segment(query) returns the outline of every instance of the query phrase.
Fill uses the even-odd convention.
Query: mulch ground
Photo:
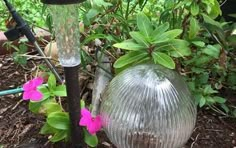
[[[42,148],[62,147],[62,145],[58,146],[54,144],[54,145],[47,141],[49,137],[38,134],[39,131],[44,121],[44,117],[36,115],[32,113],[28,110],[28,102],[22,100],[21,94],[16,94],[14,95],[9,95],[0,97],[0,148],[10,148],[14,147],[21,148]],[[186,148],[236,148],[236,119],[228,118],[219,115],[212,111],[208,109],[201,109],[198,113],[197,123],[193,133],[191,137],[185,147]],[[15,64],[10,56],[2,55],[4,56],[0,56],[0,91],[18,87],[22,85],[27,80],[29,80],[31,76],[35,69],[35,65],[41,61],[34,61],[30,60],[27,65],[28,66],[23,67]],[[92,79],[84,73],[82,79],[80,86],[86,86],[81,95],[83,98],[88,99],[91,97],[91,87]],[[98,134],[100,141],[99,148],[114,148],[103,132]],[[224,95],[235,101],[236,100],[235,95],[231,92],[223,92],[223,96]]]

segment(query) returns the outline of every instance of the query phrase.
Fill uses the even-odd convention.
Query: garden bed
[[[45,148],[50,147],[62,147],[62,145],[59,146],[49,143],[47,137],[39,134],[40,129],[43,124],[44,120],[43,116],[39,116],[34,114],[29,111],[27,106],[28,102],[22,100],[21,94],[17,94],[13,95],[9,95],[0,97],[0,143],[4,148],[7,147],[30,147],[34,148],[43,147]],[[232,148],[236,147],[236,128],[235,119],[227,118],[223,116],[217,114],[211,110],[207,109],[201,109],[198,114],[197,124],[192,135],[185,148]],[[43,63],[39,60],[29,60],[27,66],[23,67],[14,63],[12,59],[9,55],[0,55],[0,90],[5,90],[15,88],[22,85],[27,80],[31,77],[35,67],[38,63]],[[80,86],[86,88],[83,88],[81,94],[86,101],[91,101],[91,88],[92,78],[83,73],[82,74],[82,78],[80,82]],[[100,143],[98,147],[103,148],[114,147],[109,141],[103,132],[99,132],[98,136]],[[228,91],[230,92],[222,92],[222,96],[223,95],[233,102],[236,100],[234,92]]]

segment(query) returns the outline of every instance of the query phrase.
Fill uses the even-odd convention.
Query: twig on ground
[[[191,148],[195,147],[194,146],[194,145],[197,141],[200,134],[199,132],[198,134],[193,142],[192,141]]]

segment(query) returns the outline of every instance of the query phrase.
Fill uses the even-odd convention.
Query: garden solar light
[[[171,70],[158,65],[148,64],[144,64],[129,68],[120,73],[110,82],[108,88],[102,96],[102,102],[100,110],[100,114],[102,118],[102,124],[105,131],[112,143],[116,145],[119,148],[178,148],[184,145],[190,137],[195,125],[197,109],[192,96],[181,76]]]
[[[55,31],[57,47],[58,47],[58,54],[60,63],[64,67],[65,77],[67,92],[69,113],[71,122],[71,135],[72,147],[76,148],[81,147],[82,148],[83,137],[82,136],[82,128],[78,126],[80,118],[80,96],[78,76],[78,70],[80,62],[81,62],[80,57],[80,37],[79,33],[78,8],[78,4],[84,1],[78,0],[41,0],[44,4],[48,4],[52,17]]]
[[[38,44],[35,37],[34,36],[30,29],[28,25],[25,21],[16,11],[10,3],[6,0],[4,0],[5,3],[8,9],[11,14],[13,19],[16,23],[16,26],[14,28],[10,28],[9,30],[4,33],[8,40],[13,41],[19,38],[21,37],[19,36],[25,35],[29,41],[30,42],[34,45],[41,56],[46,57],[45,53],[42,50]],[[54,74],[60,83],[62,83],[63,82],[60,76],[51,62],[46,58],[44,58],[45,61],[47,65]]]

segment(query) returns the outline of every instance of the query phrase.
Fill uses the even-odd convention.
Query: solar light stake
[[[78,70],[80,62],[81,62],[80,57],[80,39],[79,30],[78,11],[76,3],[80,3],[84,1],[78,0],[41,0],[44,4],[49,4],[49,8],[52,15],[53,22],[56,36],[56,41],[58,49],[59,60],[61,64],[64,68],[65,76],[65,81],[66,83],[69,113],[71,122],[71,140],[73,148],[82,148],[83,143],[82,128],[78,125],[80,118],[80,102],[79,79],[79,75]]]

